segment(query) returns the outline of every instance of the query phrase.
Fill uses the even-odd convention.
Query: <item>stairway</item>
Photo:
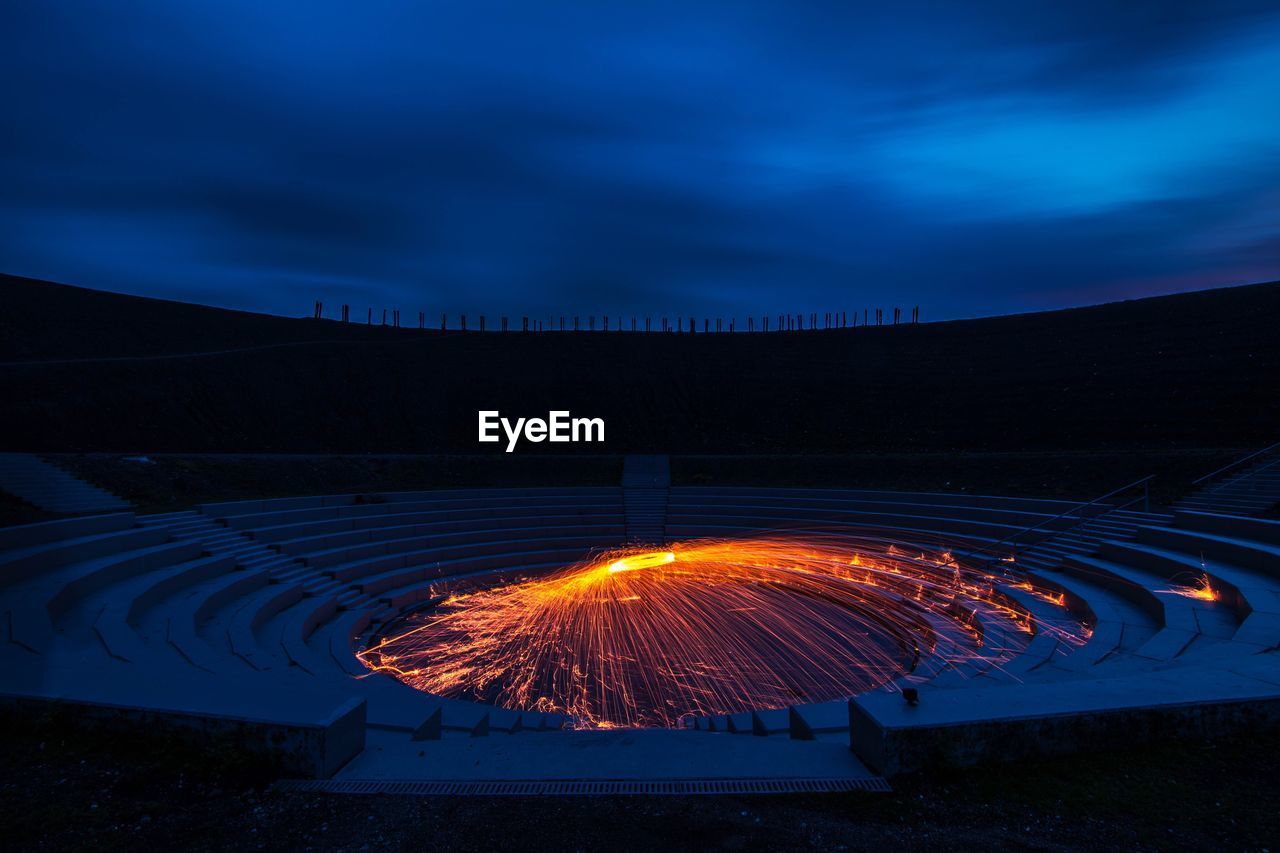
[[[1212,479],[1195,492],[1177,502],[1176,508],[1182,510],[1240,515],[1253,515],[1263,513],[1280,503],[1280,448],[1274,448],[1269,452],[1264,452],[1243,470],[1224,479]]]
[[[248,534],[228,528],[212,518],[197,511],[191,510],[157,515],[138,517],[142,527],[162,527],[167,531],[172,540],[196,542],[210,555],[234,557],[239,568],[254,571],[268,571],[272,583],[298,583],[308,596],[334,595],[339,606],[344,608],[367,601],[368,597],[303,562],[255,540]]]
[[[1169,524],[1173,518],[1172,514],[1115,509],[1095,518],[1090,519],[1020,550],[1017,559],[1017,568],[1028,571],[1055,570],[1068,556],[1087,556],[1095,554],[1103,541],[1128,541],[1135,537],[1139,528],[1144,526]]]
[[[271,571],[273,575],[290,567],[297,567],[294,560],[269,548],[241,533],[219,524],[213,519],[193,510],[138,517],[138,523],[143,527],[164,529],[172,541],[192,542],[200,545],[203,551],[214,556],[231,556],[239,568]]]
[[[626,540],[630,543],[646,543],[659,544],[665,541],[665,531],[670,480],[669,457],[665,455],[629,455],[625,458],[622,482],[626,525]]]
[[[130,504],[118,497],[78,478],[66,471],[30,453],[0,453],[0,490],[9,493],[38,508],[58,514],[87,514],[128,509]]]

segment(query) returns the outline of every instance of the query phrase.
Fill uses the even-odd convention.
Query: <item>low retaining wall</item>
[[[1280,727],[1280,690],[1272,690],[1271,695],[1239,696],[1172,702],[1158,700],[1143,704],[1143,685],[1137,679],[1128,702],[1075,710],[1054,709],[1039,713],[1006,714],[995,701],[987,709],[989,715],[949,721],[911,720],[918,708],[909,708],[900,696],[865,696],[849,700],[850,749],[870,768],[886,777],[932,769],[961,767],[1134,746],[1180,739],[1205,739],[1231,734]],[[946,703],[945,691],[921,691],[921,703]]]
[[[353,696],[311,719],[274,719],[194,711],[176,708],[131,706],[6,694],[0,696],[0,703],[12,709],[60,713],[79,726],[107,731],[148,731],[174,736],[199,748],[220,748],[229,742],[276,765],[283,775],[328,779],[365,747],[366,701]]]

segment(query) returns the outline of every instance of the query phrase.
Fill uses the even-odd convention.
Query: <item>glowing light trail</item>
[[[406,617],[391,635],[360,654],[365,664],[433,694],[483,701],[514,709],[568,714],[578,726],[675,726],[686,715],[724,713],[838,698],[868,690],[910,672],[921,674],[972,660],[998,665],[1024,648],[1032,630],[1029,616],[996,590],[997,578],[955,564],[947,552],[903,552],[891,545],[845,540],[771,538],[736,541],[706,540],[674,544],[667,551],[619,550],[537,580],[454,595],[429,613]]]
[[[1217,601],[1220,597],[1218,591],[1212,587],[1207,573],[1187,585],[1180,585],[1167,589],[1157,591],[1162,593],[1176,595],[1207,602]]]
[[[608,569],[610,573],[648,568],[667,564],[675,561],[675,553],[670,551],[640,553],[618,559],[609,565]]]

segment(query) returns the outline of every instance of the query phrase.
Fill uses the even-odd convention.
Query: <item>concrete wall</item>
[[[1179,739],[1207,739],[1228,734],[1280,727],[1280,698],[1270,698],[1154,706],[1138,706],[1028,717],[1000,718],[996,707],[991,718],[944,725],[885,726],[855,699],[849,702],[850,747],[875,772],[888,776],[939,768],[950,768],[1127,747]]]
[[[62,714],[75,725],[103,731],[132,731],[158,733],[174,736],[199,748],[223,748],[229,742],[276,765],[283,775],[311,778],[330,778],[365,747],[366,701],[362,698],[352,697],[316,714],[310,719],[262,719],[245,716],[199,713],[181,709],[102,704],[60,699],[44,699],[27,696],[0,695],[0,703],[9,707],[33,711],[51,711]]]

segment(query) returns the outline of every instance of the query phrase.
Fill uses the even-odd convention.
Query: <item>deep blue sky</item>
[[[312,299],[449,313],[753,313],[921,304],[927,319],[1001,313],[1280,278],[1280,6],[1269,4],[1071,2],[994,4],[708,3],[488,3],[146,0],[119,2],[8,0],[0,11],[0,66],[4,94],[0,147],[0,270],[108,289],[287,314],[308,313]]]

